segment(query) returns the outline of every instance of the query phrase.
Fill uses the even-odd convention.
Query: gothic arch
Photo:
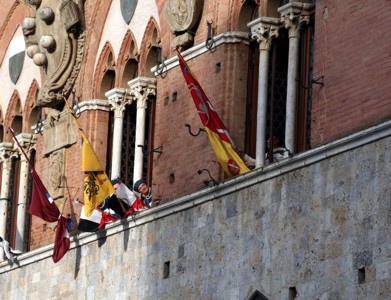
[[[36,98],[39,90],[39,86],[36,80],[34,79],[30,86],[27,96],[25,106],[23,112],[23,117],[26,122],[24,123],[23,128],[23,132],[33,133],[31,127],[35,124],[36,124],[38,117],[38,108],[36,105]]]
[[[260,6],[264,6],[261,3],[265,2],[265,0],[230,0],[230,17],[228,26],[228,30],[235,31],[239,31],[248,32],[251,30],[247,27],[247,23],[251,21],[253,16]]]
[[[102,50],[94,73],[93,92],[93,98],[106,99],[106,98],[103,94],[114,87],[116,73],[116,66],[113,48],[109,42],[106,42]]]
[[[95,91],[94,89],[94,78],[90,74],[94,74],[95,60],[98,55],[99,47],[99,41],[101,37],[109,11],[111,6],[112,0],[106,0],[104,1],[96,1],[96,4],[93,6],[91,15],[85,15],[85,22],[91,25],[87,26],[86,38],[87,36],[86,42],[82,64],[83,67],[80,72],[78,81],[76,82],[76,86],[82,87],[84,88],[77,92],[77,96],[79,96],[83,99],[88,99],[92,97]]]
[[[152,67],[156,66],[157,62],[157,48],[161,48],[161,38],[160,33],[158,29],[158,25],[155,19],[152,16],[149,21],[145,30],[141,45],[140,52],[140,60],[139,75],[149,77],[155,77],[150,70]]]
[[[8,106],[4,122],[5,128],[12,127],[15,132],[15,134],[18,134],[22,132],[23,119],[21,105],[20,97],[19,93],[15,90],[12,95]],[[5,134],[4,139],[4,141],[10,141],[12,140],[11,135],[9,135]]]
[[[136,77],[137,77],[138,71],[139,54],[136,40],[132,32],[128,30],[125,35],[122,43],[118,57],[117,64],[117,73],[115,86],[121,87],[125,88],[128,87],[127,82]]]

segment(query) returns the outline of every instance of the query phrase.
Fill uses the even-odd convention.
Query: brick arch
[[[0,27],[0,65],[2,64],[9,44],[19,26],[23,23],[24,18],[32,14],[32,9],[31,9],[19,1],[15,1],[12,6],[11,6],[7,15],[3,22],[4,26]]]
[[[258,7],[258,15],[265,15],[268,0],[245,0],[247,1],[239,0],[230,0],[230,17],[228,27],[229,30],[236,31],[250,31],[249,27],[244,30],[245,24],[251,21],[252,9]]]
[[[38,93],[39,89],[39,87],[38,82],[34,79],[31,84],[27,95],[25,106],[23,110],[23,118],[25,121],[23,125],[23,132],[31,132],[31,125],[35,124],[37,120],[38,119],[32,120],[30,119],[32,114],[32,111],[35,110],[36,106],[36,97]]]
[[[140,63],[139,72],[139,76],[144,76],[147,72],[146,70],[147,66],[147,62],[150,51],[152,47],[160,47],[161,43],[161,37],[158,25],[156,21],[152,16],[149,21],[145,30],[141,45],[140,52],[140,57],[139,61]]]
[[[85,22],[89,25],[87,29],[86,36],[87,37],[82,64],[82,68],[80,72],[76,86],[76,90],[79,87],[77,94],[82,99],[88,99],[92,97],[94,92],[93,85],[94,75],[95,62],[99,49],[100,41],[107,17],[111,6],[112,0],[107,0],[103,1],[97,1],[86,9],[85,16]]]
[[[116,67],[117,73],[115,85],[115,86],[122,87],[121,85],[124,75],[125,68],[129,60],[129,59],[133,59],[138,62],[140,57],[136,40],[133,34],[130,30],[128,30],[125,35],[119,52],[117,63],[117,69]],[[131,51],[133,47],[134,49],[135,50]]]
[[[6,114],[4,120],[4,126],[7,130],[9,126],[15,127],[12,125],[18,125],[18,128],[12,128],[14,129],[16,134],[18,134],[22,132],[22,127],[23,121],[21,105],[20,96],[17,90],[14,90],[14,91],[10,99]],[[4,138],[3,140],[8,142],[12,140],[11,135],[4,134]],[[14,124],[17,120],[18,124]]]
[[[265,14],[265,16],[276,18],[278,18],[278,9],[281,5],[282,0],[268,0],[267,3]],[[301,2],[303,2],[302,0]]]
[[[94,74],[93,87],[93,98],[97,98],[99,94],[101,87],[102,81],[104,77],[108,71],[114,71],[116,74],[116,65],[115,61],[114,52],[110,42],[106,42],[102,50],[97,63]]]

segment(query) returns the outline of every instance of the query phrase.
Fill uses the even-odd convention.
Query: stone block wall
[[[342,147],[335,153],[337,145],[315,150],[233,179],[213,188],[207,189],[147,211],[137,219],[108,226],[106,231],[90,235],[83,235],[73,240],[71,249],[60,262],[54,264],[50,256],[37,253],[27,258],[28,254],[22,255],[19,260],[20,268],[11,268],[4,262],[0,264],[1,279],[0,284],[4,299],[243,299],[248,299],[256,289],[269,299],[387,299],[391,294],[391,234],[390,230],[391,210],[390,185],[391,137],[389,128],[388,134],[380,139],[375,139],[360,146]]]

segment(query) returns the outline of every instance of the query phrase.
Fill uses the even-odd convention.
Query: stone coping
[[[134,221],[131,217],[121,220],[106,225],[104,230],[93,233],[83,233],[70,238],[71,243],[70,248],[71,249],[93,242],[101,238],[107,237],[129,229],[134,228],[181,211],[195,207],[201,204],[246,188],[256,184],[321,161],[333,156],[343,153],[381,139],[386,138],[391,136],[391,120],[367,129],[330,143],[302,153],[296,154],[291,157],[255,170],[245,174],[237,176],[220,183],[216,186],[203,189],[185,196],[180,197],[172,201],[140,213]],[[0,274],[18,268],[31,264],[44,259],[51,258],[53,250],[53,244],[51,244],[20,255],[15,263],[11,264],[6,260],[0,263]]]

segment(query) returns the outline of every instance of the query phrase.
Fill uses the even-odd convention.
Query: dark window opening
[[[28,251],[30,250],[31,240],[31,216],[28,212],[30,205],[32,197],[33,181],[32,177],[30,172],[29,172],[27,188],[26,207],[26,214],[24,239],[24,243],[23,248],[24,246],[24,251]],[[33,150],[30,155],[30,161],[33,166],[35,166],[35,164],[36,152]]]
[[[278,139],[280,148],[281,147],[285,146],[285,134],[286,112],[287,80],[288,57],[289,53],[289,44],[288,33],[286,29],[281,29],[278,39],[273,40],[269,58],[268,91],[267,116],[266,127],[266,142],[270,137],[274,137]],[[274,149],[268,149],[266,144],[266,151],[270,152]],[[273,155],[269,155],[269,159],[273,160]]]
[[[111,170],[112,168],[112,164],[113,146],[114,126],[114,112],[111,111],[110,113],[109,111],[108,128],[107,144],[106,161],[106,173],[108,176],[108,178],[112,178]]]
[[[136,102],[132,102],[132,105],[127,105],[125,110],[123,122],[123,135],[122,139],[121,160],[121,165],[120,176],[125,185],[132,187],[133,185],[133,171],[134,167],[135,145],[136,123],[136,117],[137,109]]]
[[[288,296],[289,300],[293,300],[296,299],[297,295],[297,291],[296,287],[290,287],[289,290],[289,294]]]
[[[311,134],[311,121],[312,99],[312,89],[313,67],[314,45],[313,41],[314,37],[314,29],[312,24],[309,25],[301,30],[299,67],[300,65],[298,80],[298,94],[297,117],[297,137],[296,143],[297,147],[296,152],[302,152],[311,149],[310,132]]]
[[[365,282],[365,278],[366,276],[365,271],[365,267],[358,269],[358,283],[361,284]]]
[[[163,272],[163,279],[167,279],[169,277],[170,271],[170,261],[168,261],[164,263]]]
[[[17,220],[17,211],[18,205],[19,189],[20,167],[20,159],[13,158],[11,162],[12,167],[11,168],[10,181],[9,192],[10,190],[9,199],[10,199],[7,211],[6,239],[10,243],[11,247],[15,247],[16,238]]]

